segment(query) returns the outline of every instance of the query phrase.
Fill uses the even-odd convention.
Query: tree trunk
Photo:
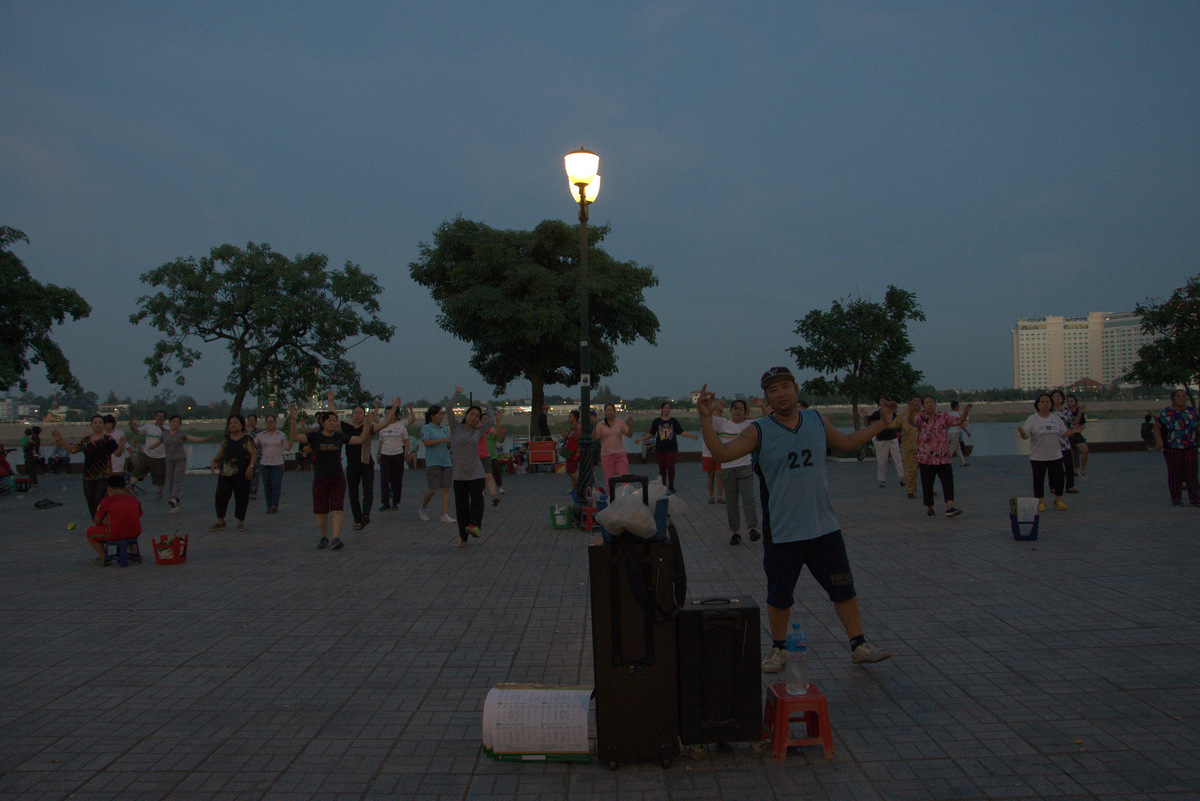
[[[242,405],[248,390],[250,381],[248,377],[244,377],[238,387],[231,404],[230,415],[237,414],[241,414]]]
[[[860,418],[858,406],[858,395],[851,395],[852,415],[852,419],[854,430],[857,431],[860,429]]]
[[[541,413],[541,409],[544,404],[544,381],[541,374],[528,374],[526,377],[531,381],[531,409],[527,433],[531,438],[536,435],[536,424],[538,415]]]

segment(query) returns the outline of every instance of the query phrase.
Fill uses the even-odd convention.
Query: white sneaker
[[[168,514],[173,515],[179,512],[179,507],[177,504],[170,507]]]
[[[854,649],[851,654],[853,662],[857,664],[868,663],[874,663],[886,660],[892,656],[891,652],[883,649],[874,647],[869,643],[864,642]]]
[[[502,496],[506,494],[506,490],[502,487],[498,490],[498,494]]]
[[[420,520],[428,522],[430,518],[424,508],[420,508],[418,512]]]
[[[772,647],[762,662],[762,670],[766,673],[777,673],[783,670],[786,665],[786,650]]]
[[[441,518],[441,523],[455,523],[457,522],[456,518],[452,517],[448,514],[444,514]]]

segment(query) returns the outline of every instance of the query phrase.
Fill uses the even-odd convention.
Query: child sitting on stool
[[[87,531],[87,539],[99,556],[91,562],[97,566],[106,566],[111,563],[105,557],[104,542],[136,539],[142,532],[140,520],[142,513],[142,507],[139,500],[126,492],[126,484],[123,474],[113,474],[107,480],[107,493],[98,506],[94,523]]]

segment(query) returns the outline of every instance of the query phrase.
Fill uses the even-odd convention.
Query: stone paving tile
[[[877,489],[871,464],[829,463],[831,490],[846,536],[869,639],[897,653],[887,664],[851,665],[838,619],[814,581],[801,577],[794,613],[810,634],[812,674],[831,701],[836,756],[827,762],[814,747],[780,761],[752,759],[744,745],[661,766],[494,762],[479,754],[480,717],[486,689],[501,680],[591,684],[591,642],[585,533],[551,530],[548,507],[564,501],[562,476],[510,476],[502,505],[485,511],[484,537],[459,551],[454,526],[417,521],[413,491],[398,512],[379,512],[363,532],[346,531],[344,552],[317,551],[305,476],[286,476],[283,512],[267,517],[252,505],[248,532],[209,534],[212,478],[188,477],[186,512],[169,518],[163,505],[145,500],[147,532],[180,530],[191,538],[187,565],[149,564],[93,569],[82,536],[78,479],[44,482],[63,507],[34,511],[31,496],[0,497],[0,532],[8,557],[0,571],[0,797],[7,799],[237,799],[495,798],[680,799],[1178,799],[1200,797],[1200,577],[1195,540],[1200,512],[1165,506],[1161,456],[1098,455],[1069,512],[1044,514],[1038,542],[1014,542],[1008,530],[1007,497],[1027,491],[1029,467],[1020,457],[981,457],[955,475],[963,517],[930,519],[895,486]],[[764,594],[759,545],[728,546],[723,507],[706,505],[698,468],[684,465],[678,482],[689,511],[674,517],[684,546],[691,596]]]

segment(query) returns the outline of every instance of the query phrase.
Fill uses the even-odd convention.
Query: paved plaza
[[[286,474],[280,515],[265,515],[262,501],[252,502],[246,532],[209,533],[215,478],[188,476],[183,513],[168,517],[166,505],[143,495],[147,536],[179,530],[191,537],[187,563],[157,566],[144,535],[145,564],[94,568],[83,534],[87,517],[78,477],[46,476],[38,494],[0,496],[0,799],[546,799],[681,799],[688,801],[774,799],[1200,799],[1200,508],[1169,506],[1162,458],[1155,453],[1096,454],[1069,511],[1044,513],[1037,542],[1014,542],[1009,529],[1007,498],[1030,491],[1025,457],[980,457],[954,471],[963,517],[928,519],[890,475],[887,488],[877,488],[874,463],[829,463],[830,484],[848,546],[869,640],[896,653],[881,665],[854,666],[831,605],[808,573],[801,577],[794,614],[809,635],[812,677],[830,699],[835,755],[827,762],[814,747],[780,761],[754,758],[742,743],[695,761],[681,755],[671,766],[494,762],[480,751],[481,714],[487,689],[500,682],[593,683],[586,533],[552,529],[549,507],[564,500],[565,476],[508,475],[503,503],[485,513],[482,538],[459,550],[455,526],[417,520],[425,476],[409,471],[400,511],[375,511],[366,530],[344,532],[344,551],[318,550],[309,492],[311,473]],[[759,542],[729,546],[724,506],[707,504],[699,464],[683,464],[678,485],[689,511],[677,516],[692,598],[765,593]],[[32,507],[41,496],[64,503],[46,511]]]

